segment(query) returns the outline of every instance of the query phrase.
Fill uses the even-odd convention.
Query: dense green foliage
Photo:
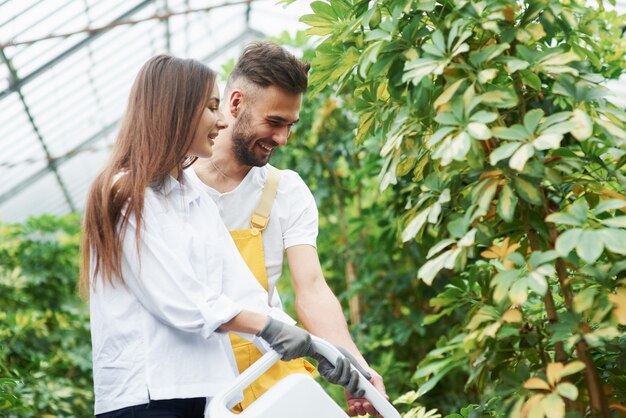
[[[579,2],[490,0],[477,2],[465,1],[334,0],[312,3],[314,13],[301,19],[312,27],[307,33],[324,37],[313,59],[313,96],[303,108],[312,114],[311,133],[300,134],[302,155],[294,166],[316,186],[326,223],[319,239],[330,239],[327,268],[330,278],[349,271],[358,271],[350,291],[361,291],[364,338],[379,364],[392,391],[413,388],[404,400],[415,400],[451,413],[464,402],[477,404],[460,415],[490,414],[524,416],[607,415],[624,411],[626,395],[625,353],[626,265],[625,167],[626,113],[606,100],[602,78],[618,76],[624,68],[623,17]],[[328,96],[328,86],[336,90],[336,98]],[[435,293],[428,303],[423,297]]]
[[[292,144],[278,151],[272,163],[297,170],[314,191],[320,210],[319,252],[327,278],[349,310],[355,337],[373,366],[385,377],[388,391],[408,417],[436,418],[440,413],[452,417],[507,416],[553,417],[614,414],[626,411],[626,261],[626,155],[626,113],[605,100],[606,91],[599,83],[603,77],[614,78],[623,72],[626,46],[619,36],[624,19],[611,12],[587,7],[584,3],[549,0],[442,0],[336,0],[313,3],[313,14],[302,18],[322,42],[304,56],[313,62],[312,91],[305,99]],[[89,416],[92,400],[87,309],[75,296],[79,219],[41,217],[20,225],[0,227],[0,412],[12,416]],[[281,40],[306,50],[309,40],[301,33],[297,38]]]
[[[91,374],[90,335],[88,325],[88,308],[78,297],[76,293],[80,220],[78,216],[73,215],[60,218],[45,216],[30,219],[23,224],[11,225],[0,225],[0,341],[0,415],[11,417],[71,416],[84,417],[92,415],[93,392]]]

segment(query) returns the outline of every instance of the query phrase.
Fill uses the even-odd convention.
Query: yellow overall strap
[[[250,220],[250,225],[253,235],[257,235],[261,231],[265,230],[269,222],[269,218],[276,195],[281,175],[281,171],[274,167],[268,164],[268,171],[263,191],[259,203]]]
[[[281,174],[280,170],[268,165],[268,170],[263,191],[259,203],[250,220],[250,229],[237,230],[229,231],[242,257],[261,285],[268,291],[268,280],[261,232],[267,227],[272,206],[275,199]],[[273,385],[287,375],[294,373],[305,373],[312,374],[315,370],[314,366],[301,357],[287,362],[282,361],[275,364],[264,374],[244,390],[244,400],[233,408],[233,412],[241,412]],[[234,334],[229,334],[240,374],[257,360],[261,358],[262,354],[255,345]]]

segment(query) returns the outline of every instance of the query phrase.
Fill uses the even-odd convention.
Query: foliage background
[[[79,299],[76,293],[80,220],[78,215],[59,217],[45,216],[30,219],[23,224],[0,226],[0,337],[0,415],[11,417],[84,417],[93,415],[93,387],[91,373],[90,333],[88,326],[88,307]]]
[[[620,76],[624,68],[623,17],[605,10],[601,1],[595,8],[579,1],[368,1],[332,0],[312,3],[313,13],[301,19],[311,27],[306,33],[322,37],[313,56],[312,91],[304,108],[314,112],[310,126],[303,124],[297,144],[301,153],[286,147],[287,160],[315,187],[322,211],[329,209],[321,239],[330,239],[331,249],[319,244],[331,279],[348,283],[348,297],[358,288],[361,305],[350,314],[367,332],[359,335],[388,382],[390,393],[408,391],[403,400],[416,405],[406,416],[423,416],[426,412],[421,403],[447,414],[461,410],[461,415],[572,416],[592,414],[607,416],[625,412],[624,337],[626,226],[624,214],[626,114],[606,100],[602,79]],[[306,155],[317,164],[302,164]]]
[[[305,58],[313,62],[312,93],[307,95],[290,145],[277,151],[272,164],[297,170],[314,192],[320,209],[318,248],[327,279],[338,294],[353,324],[353,334],[372,366],[384,376],[388,391],[408,417],[523,415],[557,417],[591,415],[592,393],[601,392],[614,417],[626,408],[626,356],[624,284],[624,175],[624,112],[605,102],[599,77],[618,77],[624,70],[623,17],[578,2],[489,0],[485,1],[382,1],[334,0],[314,3],[314,14],[302,18],[323,41],[311,47],[309,35],[284,36],[278,41],[304,51]],[[11,416],[88,416],[92,401],[87,310],[75,297],[79,217],[53,218],[44,216],[19,225],[2,225],[0,232],[0,411]],[[597,370],[600,387],[589,387],[580,364],[581,352],[590,354],[583,368]],[[614,236],[618,240],[586,239],[577,230]],[[442,254],[455,255],[449,263],[434,263]],[[537,139],[544,133],[551,133],[545,148]],[[545,120],[556,114],[557,131]],[[283,296],[291,298],[283,280]]]

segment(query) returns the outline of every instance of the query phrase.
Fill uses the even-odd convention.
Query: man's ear
[[[230,94],[228,98],[229,109],[228,110],[230,114],[233,118],[237,118],[240,113],[242,109],[242,101],[243,97],[241,91],[237,89],[233,89]]]

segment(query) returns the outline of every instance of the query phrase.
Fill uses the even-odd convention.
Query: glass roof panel
[[[98,172],[93,167],[100,168],[105,164],[110,152],[110,146],[114,139],[114,133],[110,132],[109,134],[103,137],[87,151],[78,154],[64,163],[59,171],[64,183],[68,189],[72,191],[72,198],[78,211],[84,210],[84,206],[88,191],[91,185],[93,178]]]
[[[164,50],[163,27],[158,21],[148,21],[126,29],[125,36],[119,36],[114,30],[93,42],[107,43],[108,54],[98,54],[98,44],[91,45],[77,52],[25,87],[24,91],[30,96],[41,97],[41,100],[34,100],[31,110],[41,132],[53,156],[59,156],[71,151],[87,137],[92,137],[114,118],[105,114],[101,102],[112,92],[119,93],[128,91],[134,75],[143,62],[158,50]],[[116,119],[123,110],[108,108],[108,112],[114,111]],[[114,73],[116,78],[112,78],[110,73]],[[107,73],[104,68],[110,69]]]
[[[10,199],[0,203],[0,212],[2,221],[22,221],[29,215],[38,216],[46,213],[60,215],[69,212],[70,208],[64,200],[62,192],[53,174],[49,172],[25,189],[24,188],[14,194]]]
[[[46,158],[42,147],[37,138],[20,102],[17,94],[13,93],[0,101],[0,151],[0,179],[0,202],[4,195],[23,179],[46,166]]]

